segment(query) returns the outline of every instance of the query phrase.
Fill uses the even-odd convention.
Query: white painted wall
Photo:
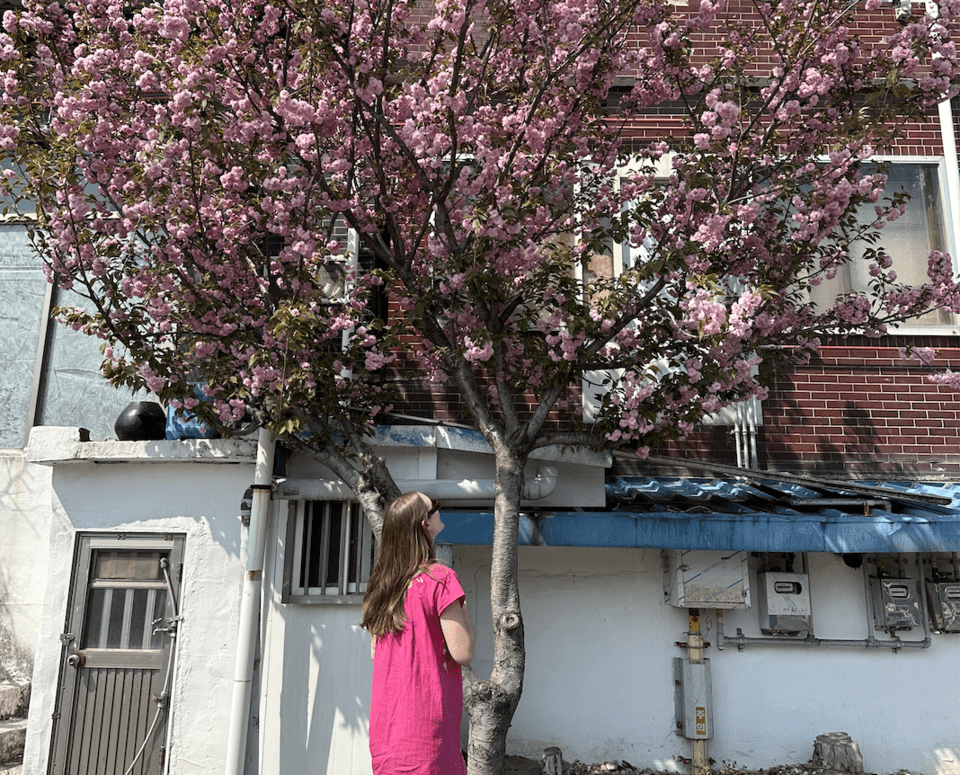
[[[33,672],[34,653],[38,638],[46,575],[47,540],[50,516],[50,468],[29,464],[22,451],[0,451],[0,672],[19,682],[29,681]],[[24,558],[30,558],[31,573],[22,572]]]
[[[636,766],[686,773],[681,757],[690,757],[689,742],[674,733],[673,658],[686,653],[674,644],[686,641],[687,611],[664,604],[662,559],[659,551],[522,547],[520,553],[523,608],[526,624],[527,668],[524,691],[508,740],[508,752],[538,759],[546,746],[561,746],[566,759],[590,762],[625,759]],[[960,635],[933,635],[929,650],[904,650],[791,646],[751,646],[718,650],[714,612],[702,612],[712,672],[716,737],[708,743],[711,758],[753,768],[809,761],[817,734],[847,731],[860,746],[867,772],[890,773],[902,768],[927,775],[956,775],[960,750]],[[353,605],[284,605],[279,602],[279,566],[274,566],[269,614],[264,629],[264,686],[261,710],[261,772],[370,773],[365,738],[370,677],[369,640],[357,627],[361,608]],[[867,634],[862,571],[850,570],[834,555],[810,556],[816,635],[822,638],[863,639]],[[478,632],[477,672],[488,676],[492,650],[489,604],[489,547],[455,547],[454,559]],[[725,633],[760,637],[757,610],[725,611]],[[918,632],[903,634],[904,639],[923,639]]]
[[[206,461],[142,459],[144,452],[109,445],[93,456],[119,454],[113,465],[77,461],[68,449],[52,469],[7,464],[8,473],[34,479],[16,528],[37,514],[36,533],[19,542],[44,549],[14,558],[3,548],[4,574],[21,591],[31,582],[46,588],[36,626],[39,644],[24,775],[45,775],[75,537],[82,530],[166,531],[186,534],[180,651],[174,679],[172,773],[204,775],[221,770],[235,655],[244,539],[238,515],[240,500],[253,475],[253,460],[234,448],[231,459],[217,458],[215,445],[203,453]],[[689,743],[674,733],[673,658],[686,653],[674,644],[685,639],[688,612],[665,605],[660,551],[522,547],[519,554],[528,659],[524,693],[508,741],[508,752],[538,758],[545,747],[559,745],[569,761],[626,760],[638,766],[685,772],[679,758],[690,756]],[[714,615],[703,613],[713,680],[715,736],[708,746],[711,757],[751,768],[808,761],[817,734],[846,731],[861,745],[866,771],[887,774],[903,768],[926,775],[960,774],[960,635],[933,635],[931,649],[896,652],[887,649],[756,646],[718,650]],[[253,774],[368,775],[367,728],[371,667],[368,635],[359,629],[360,605],[280,603],[287,504],[274,504],[265,572],[260,664],[250,744]],[[809,557],[817,637],[862,638],[867,635],[862,575],[829,554]],[[483,677],[490,669],[489,547],[456,547],[453,558],[480,636],[476,669]],[[447,455],[424,449],[405,457],[397,450],[397,476],[426,476]],[[760,636],[756,609],[725,613],[726,635]],[[164,458],[165,446],[148,453]]]
[[[59,636],[63,629],[77,531],[169,532],[186,534],[184,568],[180,594],[182,619],[171,709],[172,727],[171,771],[180,775],[205,775],[222,770],[236,646],[240,586],[242,581],[240,501],[253,476],[253,464],[145,462],[104,465],[88,462],[59,465],[53,470],[51,516],[47,553],[39,557],[49,569],[35,670],[23,775],[44,775],[50,746],[60,655]]]
[[[509,751],[539,759],[545,746],[560,746],[566,759],[590,762],[625,759],[636,766],[686,772],[678,757],[690,757],[689,743],[673,733],[674,705],[672,658],[686,654],[673,644],[686,641],[687,612],[663,604],[661,557],[658,550],[520,547],[521,589],[528,660],[523,695],[509,735]],[[902,768],[928,775],[956,775],[960,768],[960,635],[933,635],[930,649],[899,651],[847,647],[751,646],[718,650],[714,613],[703,612],[704,638],[713,645],[705,652],[711,663],[715,729],[708,751],[712,758],[752,768],[809,761],[818,733],[847,731],[860,746],[867,772],[890,773]],[[850,570],[835,555],[810,555],[810,567],[816,635],[822,638],[861,639],[867,636],[862,571]],[[489,674],[491,647],[488,594],[489,548],[460,546],[455,552],[455,567],[469,594],[469,606],[479,626],[478,672]],[[724,613],[726,636],[741,628],[747,636],[761,636],[756,609]],[[922,640],[922,632],[903,634],[904,639]]]
[[[283,773],[367,775],[371,772],[368,744],[369,698],[372,673],[369,635],[359,627],[362,606],[353,604],[284,604],[280,602],[287,503],[276,504],[266,546],[275,547],[265,568],[262,634],[262,678],[258,717],[260,758],[259,773]]]

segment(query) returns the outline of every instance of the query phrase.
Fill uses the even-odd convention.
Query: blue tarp
[[[784,488],[793,500],[791,507],[784,506],[768,492],[746,493],[753,485],[726,483],[727,487],[676,482],[667,487],[675,496],[662,492],[639,508],[623,505],[600,511],[525,511],[521,518],[520,545],[740,550],[745,551],[863,553],[960,551],[960,485],[885,485],[900,491],[891,510],[871,508],[869,515],[846,513],[832,506],[818,506],[817,501],[826,499],[822,491],[806,493],[797,507],[797,488]],[[443,542],[455,544],[491,544],[493,531],[493,512],[445,509]],[[945,495],[953,502],[940,505],[910,500],[911,492]],[[619,480],[611,486],[629,489],[633,484]]]

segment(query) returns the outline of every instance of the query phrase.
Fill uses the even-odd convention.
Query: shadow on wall
[[[181,530],[200,538],[209,537],[231,562],[242,561],[240,519],[241,507],[247,480],[240,467],[188,464],[152,464],[142,467],[97,465],[92,470],[86,466],[55,466],[52,485],[67,520],[74,531],[127,530],[143,532]],[[186,557],[192,557],[198,548],[188,544]],[[103,493],[112,493],[108,501],[104,499]]]
[[[359,627],[360,607],[355,605],[306,605],[282,607],[284,621],[283,678],[280,700],[278,772],[306,772],[334,775],[343,772],[362,773],[370,771],[368,743],[369,699],[372,671],[369,635]]]
[[[846,401],[836,425],[824,426],[823,421],[814,419],[810,410],[800,406],[798,402],[787,397],[781,397],[783,419],[786,423],[786,428],[775,420],[759,428],[759,445],[766,451],[764,456],[776,469],[801,471],[814,474],[856,473],[887,477],[929,471],[927,466],[912,466],[904,459],[892,459],[893,449],[898,439],[893,437],[899,431],[893,426],[883,435],[870,412],[851,400]],[[814,445],[816,449],[815,457],[795,451],[793,444]],[[771,445],[775,445],[775,451],[771,452]]]
[[[49,539],[49,471],[27,464],[21,455],[0,456],[0,520],[3,538],[0,544],[0,680],[29,681],[32,677],[35,647],[46,583],[46,561]]]

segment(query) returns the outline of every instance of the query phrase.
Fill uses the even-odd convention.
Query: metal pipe
[[[492,500],[495,496],[495,480],[446,480],[400,479],[395,481],[402,492],[418,490],[429,497],[450,501]],[[279,499],[312,500],[351,500],[354,496],[352,490],[344,483],[338,480],[314,479],[288,479],[278,482],[275,497]],[[559,470],[553,466],[541,466],[535,477],[525,479],[522,500],[539,500],[547,497],[554,492],[559,478]]]
[[[169,752],[172,738],[172,709],[173,675],[177,650],[177,635],[180,618],[176,594],[169,570],[169,561],[166,556],[160,559],[160,565],[165,581],[173,613],[173,617],[166,628],[157,628],[154,632],[164,631],[171,637],[166,670],[161,694],[155,697],[158,706],[155,715],[142,743],[129,765],[124,775],[130,775],[143,754],[156,729],[158,722],[167,710],[166,723],[165,742],[167,754],[165,760],[163,771],[169,774],[170,760]]]
[[[699,609],[690,608],[688,612],[688,629],[687,638],[688,656],[691,661],[698,661],[703,659],[703,639],[701,630],[700,613]],[[691,755],[694,772],[703,772],[708,768],[707,743],[706,738],[692,738],[691,743]]]
[[[751,398],[748,412],[749,424],[748,423],[750,448],[750,468],[756,468],[759,466],[759,459],[757,439],[758,435],[758,417],[762,412],[762,407],[758,398]]]
[[[924,649],[929,647],[931,639],[927,637],[922,641],[904,641],[898,638],[890,641],[882,641],[876,638],[856,639],[828,639],[809,636],[803,639],[780,636],[750,637],[742,635],[742,629],[738,627],[737,636],[725,636],[723,629],[722,617],[718,617],[717,621],[718,649],[722,650],[728,644],[736,645],[739,651],[748,645],[772,645],[809,646],[813,647],[826,646],[880,648],[891,648],[896,651],[905,648],[913,648]]]
[[[168,626],[168,631],[171,639],[168,671],[166,685],[164,692],[167,696],[168,711],[167,715],[165,741],[166,750],[163,770],[166,775],[170,774],[173,733],[173,710],[174,694],[177,684],[173,679],[173,674],[176,668],[177,661],[179,625],[181,620],[179,604],[170,571],[169,559],[165,556],[161,561],[161,567],[171,600],[173,619]]]
[[[916,554],[916,562],[918,573],[918,584],[920,588],[920,614],[924,633],[923,648],[927,648],[932,643],[928,614],[929,609],[928,606],[927,589],[923,573],[921,554]]]
[[[734,439],[736,440],[737,456],[737,468],[749,468],[751,464],[747,461],[746,450],[746,445],[743,440],[743,427],[746,423],[743,414],[743,407],[737,403],[736,410],[733,415],[733,425]]]
[[[245,573],[241,602],[237,650],[228,730],[225,775],[243,775],[257,638],[259,630],[263,568],[270,501],[275,442],[269,430],[261,428],[259,432],[252,509],[247,539]]]

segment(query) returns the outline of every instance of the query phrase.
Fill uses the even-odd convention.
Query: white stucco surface
[[[280,601],[285,546],[280,537],[285,534],[286,504],[278,506],[267,545],[277,548],[265,572],[265,596],[262,638],[264,657],[258,719],[261,773],[311,772],[368,775],[371,771],[368,744],[369,699],[372,670],[369,635],[359,627],[362,606],[355,604],[285,604]]]
[[[184,568],[180,591],[181,624],[170,714],[172,721],[171,772],[186,775],[215,772],[222,768],[236,649],[239,592],[242,579],[240,504],[244,490],[252,480],[252,463],[196,465],[180,462],[161,464],[150,461],[107,466],[80,462],[54,467],[52,478],[52,514],[45,560],[49,570],[34,677],[29,729],[24,760],[24,775],[46,774],[61,653],[58,637],[63,630],[77,532],[174,533],[185,535]]]
[[[39,631],[46,575],[47,538],[49,530],[50,469],[27,463],[24,453],[17,451],[0,451],[0,660],[0,672],[19,682],[29,681],[33,668],[34,655]],[[22,572],[24,558],[30,558],[31,573]]]
[[[593,762],[624,759],[637,766],[686,773],[691,744],[674,732],[673,658],[685,656],[688,613],[663,603],[663,566],[659,550],[521,547],[520,558],[527,655],[524,692],[508,738],[508,752],[539,759],[545,747],[560,746],[566,759]],[[715,612],[703,612],[701,619],[711,665],[715,734],[707,746],[711,758],[753,768],[809,761],[817,734],[847,731],[860,746],[867,772],[886,774],[905,768],[918,775],[956,775],[960,736],[960,641],[956,635],[931,635],[931,648],[895,651],[887,648],[748,645],[741,651],[729,644],[718,650]],[[357,627],[359,605],[286,605],[279,602],[280,568],[274,566],[274,589],[264,630],[265,671],[260,720],[261,772],[310,771],[364,775],[370,771],[365,738],[370,674],[369,640]],[[850,570],[835,555],[810,555],[816,635],[822,638],[863,640],[868,636],[862,570]],[[478,633],[478,656],[473,666],[482,677],[490,673],[492,650],[489,604],[489,547],[455,547],[454,559]],[[756,608],[724,612],[725,633],[761,637]],[[923,632],[902,633],[904,639],[922,640]]]
[[[68,439],[67,456],[56,462],[56,441],[50,436],[42,466],[0,458],[0,473],[20,484],[4,496],[14,528],[0,545],[0,580],[22,604],[23,637],[38,643],[24,775],[46,775],[65,617],[77,535],[83,531],[177,533],[185,536],[179,648],[172,706],[171,773],[197,775],[222,771],[236,650],[245,538],[239,517],[242,494],[254,477],[251,449],[204,447],[199,464],[185,447],[93,448]],[[637,766],[685,773],[691,745],[675,731],[673,659],[685,656],[688,611],[664,603],[664,569],[660,550],[521,547],[520,580],[526,631],[527,664],[524,692],[508,738],[508,752],[539,759],[545,747],[560,746],[566,759],[592,762],[624,759]],[[845,731],[860,745],[866,771],[885,775],[907,768],[916,775],[960,775],[960,635],[932,634],[927,649],[748,645],[719,649],[716,612],[703,610],[701,619],[712,676],[714,735],[707,747],[711,758],[752,768],[809,761],[817,734]],[[282,601],[288,502],[274,502],[267,544],[260,645],[248,748],[248,774],[370,775],[367,733],[371,671],[368,635],[357,626],[362,612],[357,602],[291,603]],[[808,556],[815,634],[822,639],[888,639],[867,621],[863,569],[851,570],[835,555]],[[479,636],[475,668],[482,678],[489,674],[492,652],[489,600],[490,547],[459,546],[452,553]],[[386,452],[399,478],[442,476],[450,454],[480,476],[485,463],[466,450],[393,448]],[[724,611],[725,636],[761,637],[757,609]],[[291,460],[291,476],[316,475],[313,465]],[[924,632],[911,631],[902,638],[919,642]],[[592,466],[581,481],[594,489]]]
[[[687,641],[687,612],[663,604],[661,556],[658,550],[520,547],[521,589],[526,629],[527,662],[523,696],[508,738],[510,751],[538,759],[546,746],[560,746],[566,759],[592,762],[624,759],[635,765],[685,772],[679,757],[690,757],[689,743],[675,733],[672,659],[686,653],[674,644]],[[960,757],[960,634],[932,634],[930,648],[895,651],[890,648],[747,645],[742,652],[730,644],[718,650],[715,612],[702,612],[702,628],[711,665],[715,735],[708,745],[710,757],[752,768],[809,761],[817,734],[844,730],[860,745],[866,772],[891,773],[903,768],[926,775],[955,775]],[[822,639],[864,639],[868,636],[862,570],[851,570],[836,555],[809,555],[816,635]],[[455,550],[456,569],[469,592],[471,609],[480,623],[477,672],[488,674],[491,654],[488,594],[489,548],[461,546]],[[745,611],[724,611],[724,629],[728,638],[741,628],[747,636],[761,637],[756,607]],[[902,633],[904,639],[922,640],[923,632]]]

